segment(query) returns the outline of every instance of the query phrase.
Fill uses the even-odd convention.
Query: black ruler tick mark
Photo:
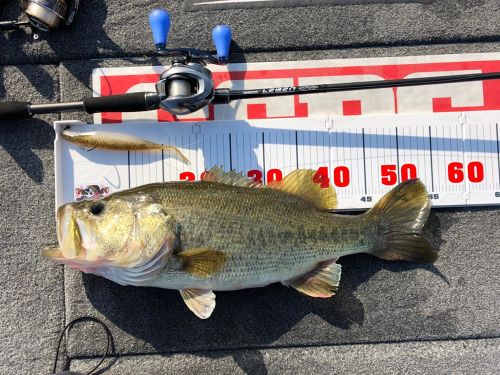
[[[232,163],[232,140],[231,133],[229,133],[229,158],[230,170],[233,170]]]
[[[262,133],[262,148],[263,166],[263,175],[262,179],[265,185],[266,181],[266,172],[265,155],[265,136],[263,131]]]
[[[164,157],[164,149],[162,149],[161,152],[162,168],[162,181],[165,182],[165,174]]]
[[[497,154],[498,166],[499,182],[500,184],[500,146],[499,131],[499,127],[497,122],[496,125],[496,131],[497,149]]]
[[[366,166],[365,145],[365,137],[364,128],[362,128],[362,144],[363,158],[363,162],[364,180],[364,194],[367,194],[367,185]]]
[[[296,152],[296,167],[298,170],[299,166],[298,151],[298,133],[299,132],[295,131],[295,136]]]
[[[396,149],[397,165],[397,173],[396,171],[397,176],[398,184],[401,182],[400,179],[400,169],[399,154],[399,150],[398,133],[398,129],[396,125],[395,130]]]
[[[428,127],[429,139],[429,143],[430,159],[431,177],[431,187],[433,193],[434,191],[434,180],[433,163],[432,146],[431,127],[431,126]]]
[[[130,151],[127,151],[128,161],[128,188],[131,188],[131,173],[130,156]]]

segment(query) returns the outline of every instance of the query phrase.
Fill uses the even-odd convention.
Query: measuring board
[[[400,182],[410,178],[420,177],[426,185],[434,206],[495,205],[500,203],[500,149],[499,136],[500,110],[475,112],[416,115],[396,115],[260,120],[178,123],[130,123],[103,125],[89,125],[79,122],[60,121],[55,124],[56,201],[57,206],[76,199],[95,198],[117,191],[153,182],[185,180],[197,180],[204,171],[216,165],[228,170],[234,169],[264,183],[281,179],[296,168],[310,168],[327,177],[338,194],[338,209],[364,209],[370,207],[384,194]],[[103,130],[128,133],[154,142],[176,146],[189,158],[191,164],[187,165],[168,151],[121,151],[85,150],[62,139],[58,134],[69,124],[76,130]]]

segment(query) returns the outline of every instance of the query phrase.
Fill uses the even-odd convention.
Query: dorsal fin
[[[321,186],[320,181],[314,183],[314,176],[318,173],[314,170],[308,169],[300,169],[292,172],[286,176],[283,180],[272,182],[267,185],[270,188],[282,191],[302,197],[303,199],[312,204],[319,210],[331,210],[335,209],[337,201],[335,191],[331,185],[325,188]]]
[[[229,172],[225,172],[221,167],[215,166],[209,170],[204,172],[201,179],[203,181],[209,181],[216,182],[228,185],[248,187],[256,187],[261,185],[260,183],[255,181],[251,178],[247,177],[240,173],[238,173],[233,170]]]

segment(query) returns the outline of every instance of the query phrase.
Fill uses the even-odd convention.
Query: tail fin
[[[373,220],[378,226],[379,241],[370,254],[386,260],[403,260],[417,262],[434,263],[437,258],[437,254],[427,240],[421,236],[421,232],[430,212],[430,201],[424,184],[418,179],[412,179],[402,183],[381,198],[371,210],[367,212],[368,220]]]

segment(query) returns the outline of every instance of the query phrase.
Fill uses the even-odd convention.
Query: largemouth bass
[[[200,318],[208,318],[215,307],[215,291],[260,287],[280,282],[308,296],[324,298],[333,296],[339,286],[341,267],[335,262],[341,256],[357,253],[368,253],[383,259],[423,262],[435,262],[437,256],[428,241],[422,237],[421,230],[430,212],[430,202],[424,185],[417,179],[405,181],[384,196],[371,210],[358,216],[331,214],[337,202],[333,187],[324,188],[314,180],[315,170],[296,170],[280,181],[264,187],[239,174],[215,168],[206,173],[202,181],[158,183],[146,185],[113,194],[100,200],[65,204],[58,209],[57,218],[58,247],[43,249],[44,256],[82,271],[96,274],[123,285],[148,286],[179,290],[188,307]]]
[[[186,164],[190,164],[189,159],[183,154],[181,150],[174,146],[158,144],[129,134],[106,131],[107,130],[80,131],[74,130],[69,127],[61,131],[61,137],[66,140],[82,147],[86,147],[92,149],[96,148],[110,150],[151,150],[163,150],[170,151]]]

